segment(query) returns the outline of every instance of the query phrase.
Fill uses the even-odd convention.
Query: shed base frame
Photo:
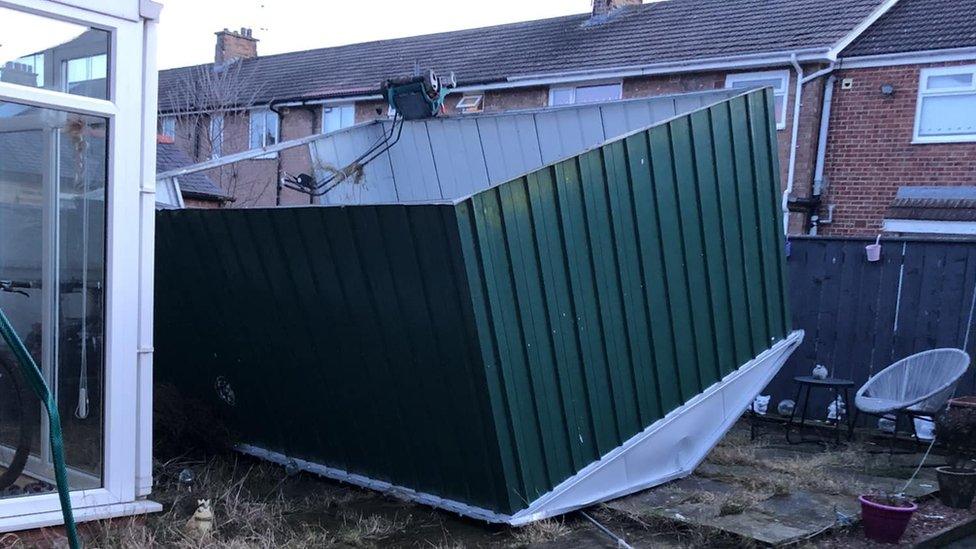
[[[396,498],[417,502],[485,521],[519,526],[573,511],[659,485],[689,475],[704,459],[708,453],[735,423],[803,340],[804,332],[798,329],[753,359],[604,456],[583,469],[531,503],[529,507],[512,515],[503,514],[396,485],[246,444],[236,445],[238,451],[265,460],[381,492]]]

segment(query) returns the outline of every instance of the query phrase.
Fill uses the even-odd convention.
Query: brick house
[[[859,66],[884,49],[911,42],[918,48],[947,49],[974,60],[976,0],[669,0],[640,5],[639,0],[596,0],[592,13],[490,27],[260,57],[249,30],[218,32],[215,64],[164,71],[160,74],[161,128],[198,159],[336,129],[388,115],[388,108],[376,89],[383,79],[411,73],[415,67],[456,74],[460,87],[446,103],[448,114],[457,115],[556,106],[578,102],[616,100],[730,87],[772,86],[777,92],[781,179],[790,196],[790,232],[865,233],[876,231],[897,186],[922,183],[897,179],[867,191],[864,178],[881,181],[875,174],[857,172],[844,165],[864,160],[852,151],[865,141],[854,129],[853,121],[868,119],[852,101],[857,93],[874,102],[877,89],[865,71],[856,73],[854,89],[847,89],[840,75],[877,68]],[[272,157],[239,163],[231,173],[210,174],[240,207],[309,203],[309,197],[275,186],[282,176],[311,171],[307,150],[296,148]],[[232,66],[250,94],[244,108],[184,109],[192,116],[180,116],[180,93],[195,74],[214,72]],[[968,146],[955,144],[945,154],[928,145],[915,154],[919,166],[942,163]],[[949,12],[956,31],[945,48],[939,23],[923,24]],[[973,180],[972,168],[958,167],[958,185]],[[914,108],[899,111],[913,127]],[[899,99],[912,94],[906,86],[895,94]],[[948,176],[929,182],[938,185],[950,182]],[[825,97],[834,104],[824,117]],[[918,40],[905,41],[906,33]]]
[[[902,0],[843,51],[839,67],[831,76],[834,91],[831,103],[823,173],[827,184],[821,214],[833,222],[821,225],[821,233],[842,235],[875,234],[880,231],[899,233],[976,234],[976,41],[976,0]]]

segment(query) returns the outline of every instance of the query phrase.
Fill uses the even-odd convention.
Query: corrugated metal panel
[[[737,92],[728,90],[646,98],[602,104],[582,105],[512,113],[468,116],[405,122],[399,143],[365,167],[361,178],[342,184],[322,198],[322,204],[364,204],[459,199],[599,145],[606,141],[666,119],[724,99]],[[341,168],[348,164],[380,137],[383,130],[391,130],[389,121],[355,127],[312,143],[310,147],[317,178],[328,176],[326,167]]]
[[[158,219],[157,365],[161,374],[195,395],[220,404],[214,386],[217,376],[227,379],[236,396],[234,406],[220,405],[245,442],[357,473],[492,509],[514,506],[505,492],[481,368],[460,261],[454,209],[448,206],[379,207],[254,210],[189,210],[161,212]]]
[[[519,491],[530,499],[543,495],[584,465],[596,460],[786,335],[781,237],[777,233],[775,135],[767,131],[769,117],[762,93],[737,98],[605,146],[479,194],[458,205],[469,280],[480,281],[472,289],[493,406],[497,417],[514,417],[511,440],[501,442],[503,453],[521,473]],[[734,157],[737,182],[728,171],[720,182],[715,160]],[[722,200],[720,185],[737,186],[737,196]],[[742,248],[727,256],[723,246]],[[743,333],[737,350],[733,332]],[[744,291],[747,301],[731,297]]]
[[[452,204],[366,206],[262,210],[172,211],[159,213],[157,359],[160,373],[202,398],[217,402],[216,378],[225,377],[236,394],[235,404],[222,406],[248,444],[456,502],[510,517],[623,447],[665,415],[691,406],[707,389],[783,340],[788,332],[772,100],[768,92],[753,92],[621,138]],[[452,164],[469,171],[492,167],[456,142]],[[585,117],[576,122],[550,120],[565,131],[604,131]],[[522,120],[512,117],[495,120],[499,144]],[[453,122],[449,129],[462,139],[474,139],[474,128]],[[445,151],[435,144],[409,150],[438,157]],[[661,460],[678,467],[679,457],[662,454]],[[396,178],[421,176],[420,172],[396,172]],[[712,430],[731,420],[716,417]]]

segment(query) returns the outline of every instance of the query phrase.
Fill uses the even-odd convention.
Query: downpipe
[[[789,198],[794,188],[800,117],[803,87],[805,83],[824,75],[828,74],[834,70],[834,63],[830,64],[827,68],[809,75],[805,75],[804,71],[798,60],[797,54],[795,52],[790,55],[790,62],[796,73],[796,83],[791,134],[791,143],[788,167],[787,186],[783,193],[781,204],[783,219],[784,237],[789,235]]]

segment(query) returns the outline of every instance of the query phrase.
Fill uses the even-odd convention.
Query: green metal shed
[[[769,89],[723,99],[712,97],[694,110],[612,138],[595,147],[496,184],[465,197],[406,203],[239,210],[170,210],[157,214],[156,373],[191,395],[214,402],[241,437],[243,452],[490,521],[521,525],[688,475],[777,371],[803,336],[789,330],[775,127]],[[392,162],[399,192],[410,180]]]

